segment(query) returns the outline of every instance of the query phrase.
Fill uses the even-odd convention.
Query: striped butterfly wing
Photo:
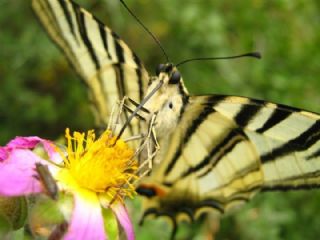
[[[141,62],[125,43],[111,30],[102,23],[96,18],[71,0],[33,0],[32,3],[33,8],[40,21],[50,36],[61,49],[77,72],[84,81],[89,89],[89,93],[98,126],[106,126],[108,122],[111,111],[116,102],[126,96],[138,102],[143,98],[145,89],[149,78],[148,74]],[[131,136],[137,134],[140,129],[139,122],[133,120],[129,126],[127,136]],[[124,121],[128,118],[127,112],[125,113]]]
[[[154,169],[152,175],[138,186],[138,192],[148,198],[145,202],[145,210],[142,221],[147,215],[168,216],[173,220],[174,226],[181,219],[187,218],[192,220],[204,212],[212,210],[222,214],[250,200],[258,191],[300,189],[320,186],[320,115],[285,106],[241,97],[237,97],[213,95],[214,96],[195,96],[190,98],[177,128],[172,135],[170,146],[158,168]]]

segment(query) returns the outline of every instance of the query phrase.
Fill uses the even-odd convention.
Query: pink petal
[[[44,148],[48,154],[50,160],[56,163],[61,163],[62,159],[60,155],[55,149],[54,145],[51,141],[47,140],[34,136],[30,137],[17,137],[9,142],[5,147],[0,148],[0,161],[6,159],[12,150],[17,149],[32,149],[38,145],[38,144],[42,144]]]
[[[0,162],[0,195],[5,196],[18,196],[30,194],[44,192],[40,182],[36,178],[35,163],[43,161],[42,159],[29,150],[17,149],[11,152],[8,159],[4,162]]]
[[[134,240],[135,238],[133,226],[130,219],[129,215],[124,205],[123,205],[119,203],[110,206],[116,215],[118,220],[122,226],[125,231],[126,235],[128,240]]]
[[[8,158],[8,151],[7,147],[0,147],[0,163],[6,159]]]
[[[35,136],[30,136],[32,137],[17,137],[9,142],[9,143],[5,146],[12,149],[17,148],[28,148],[26,149],[34,148],[38,143],[43,141],[44,140],[40,138]]]
[[[72,219],[67,232],[63,239],[65,240],[86,239],[103,240],[107,239],[107,237],[104,229],[104,225],[103,218],[99,201],[97,196],[92,193],[89,200],[81,195],[76,193],[74,196],[75,203],[72,215]]]
[[[57,152],[57,151],[54,144],[50,141],[42,139],[41,143],[43,144],[44,148],[48,154],[49,157],[51,161],[58,164],[63,162],[63,160],[59,152]]]

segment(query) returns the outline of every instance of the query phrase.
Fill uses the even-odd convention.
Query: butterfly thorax
[[[146,104],[145,107],[150,111],[150,115],[157,114],[156,125],[157,136],[161,138],[161,135],[165,134],[166,135],[170,134],[177,124],[183,112],[183,110],[188,101],[189,95],[185,87],[181,76],[178,70],[172,64],[168,63],[169,64],[160,64],[157,69],[156,73],[157,75],[151,78],[149,82],[148,87],[146,94],[148,94],[155,89],[158,84],[162,82],[161,86],[154,94]]]

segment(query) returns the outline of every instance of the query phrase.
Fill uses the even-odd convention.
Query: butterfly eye
[[[161,73],[159,72],[163,72],[165,68],[165,65],[163,64],[159,64],[156,68],[156,74],[157,76]]]
[[[177,71],[173,72],[173,73],[170,78],[169,83],[170,84],[177,84],[180,80],[181,76],[179,72]]]

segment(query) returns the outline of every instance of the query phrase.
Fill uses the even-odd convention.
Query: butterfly
[[[112,106],[117,101],[125,96],[138,103],[158,86],[161,86],[144,105],[145,112],[141,112],[144,121],[135,119],[131,122],[126,130],[125,136],[133,136],[139,134],[149,120],[151,115],[156,114],[155,130],[161,149],[155,160],[156,164],[149,177],[143,178],[137,188],[137,192],[146,198],[143,219],[149,215],[168,216],[175,226],[180,219],[195,219],[205,212],[213,212],[223,214],[247,202],[260,191],[316,188],[320,186],[320,115],[318,114],[279,104],[244,97],[217,95],[192,96],[188,93],[181,74],[175,65],[171,63],[159,64],[155,76],[150,76],[141,61],[120,37],[90,13],[71,0],[33,0],[32,4],[35,12],[52,39],[62,50],[76,71],[87,85],[98,125],[106,126]],[[123,123],[128,119],[128,115],[122,119]]]

